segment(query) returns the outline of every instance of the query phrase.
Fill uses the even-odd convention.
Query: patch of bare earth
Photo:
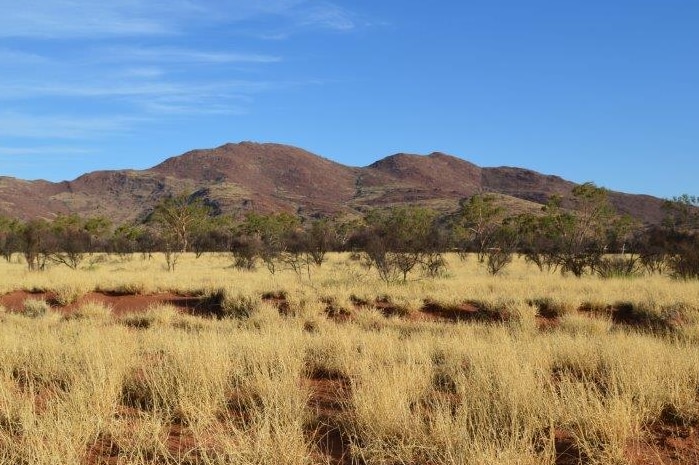
[[[674,424],[672,420],[664,418],[647,426],[643,437],[631,440],[626,448],[626,464],[631,465],[699,465],[699,431],[696,426]],[[592,462],[577,445],[574,437],[568,432],[562,429],[555,429],[553,436],[555,455],[555,465],[586,465]]]
[[[350,396],[350,383],[348,378],[339,374],[320,370],[312,373],[303,383],[311,392],[308,406],[314,418],[307,427],[306,433],[315,448],[314,454],[320,463],[329,463],[339,465],[348,465],[354,463],[350,454],[349,439],[343,430],[343,421]]]
[[[262,300],[274,305],[278,310],[281,315],[287,316],[291,314],[291,308],[287,299],[286,292],[282,291],[276,292],[267,292],[262,295]]]
[[[587,459],[575,442],[574,438],[567,432],[558,428],[554,433],[555,465],[579,465],[587,463]]]
[[[31,292],[23,290],[19,290],[0,296],[0,305],[12,312],[18,312],[23,309],[25,301],[29,299],[45,300],[51,307],[65,314],[69,314],[87,303],[96,303],[101,304],[111,309],[113,315],[118,316],[131,312],[143,311],[156,305],[172,305],[185,313],[202,316],[210,316],[215,314],[217,310],[204,298],[197,296],[190,296],[171,293],[143,294],[126,294],[103,292],[90,292],[83,295],[73,302],[67,305],[60,305],[57,300],[56,294],[49,292]]]
[[[635,442],[628,447],[628,454],[630,461],[633,465],[653,465],[657,464],[670,465],[694,465],[699,464],[699,419],[689,419],[683,418],[671,407],[666,407],[661,413],[660,418],[646,426],[646,436]]]

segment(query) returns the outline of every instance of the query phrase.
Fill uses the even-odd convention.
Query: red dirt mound
[[[132,295],[117,294],[98,292],[91,292],[83,295],[74,302],[67,305],[60,305],[57,300],[56,294],[49,292],[31,292],[20,290],[0,296],[0,305],[12,312],[19,312],[23,309],[25,302],[30,299],[46,301],[51,307],[68,314],[83,305],[90,302],[99,303],[109,307],[114,315],[121,315],[125,313],[143,311],[154,305],[170,304],[187,313],[201,315],[210,315],[214,312],[201,297],[193,296],[185,296],[172,293],[162,293],[147,295],[136,294]]]

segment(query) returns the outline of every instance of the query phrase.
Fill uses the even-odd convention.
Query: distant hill
[[[504,203],[513,211],[536,211],[554,194],[568,195],[575,184],[556,176],[546,175],[522,168],[508,167],[483,168],[457,157],[441,153],[425,155],[397,154],[386,157],[366,167],[348,167],[296,147],[281,144],[242,142],[209,149],[195,150],[168,159],[149,169],[141,170],[98,171],[85,174],[72,181],[56,183],[0,177],[0,213],[20,218],[51,217],[60,213],[77,213],[83,216],[105,215],[117,223],[145,217],[165,195],[196,191],[219,212],[230,213],[286,211],[307,216],[357,214],[371,208],[405,204],[417,204],[445,211],[455,210],[460,199],[488,191],[501,196]],[[651,196],[610,192],[609,198],[620,213],[628,214],[647,224],[658,224],[663,217],[662,200]]]

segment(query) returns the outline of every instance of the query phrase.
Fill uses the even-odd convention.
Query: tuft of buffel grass
[[[40,318],[45,316],[51,311],[51,307],[45,299],[27,298],[24,303],[23,307],[20,313],[24,316],[31,318]]]
[[[110,307],[98,302],[86,302],[64,317],[67,319],[83,319],[106,323],[110,321],[112,317],[112,311]]]

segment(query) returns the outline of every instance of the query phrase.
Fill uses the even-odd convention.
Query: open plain
[[[517,260],[503,274],[491,277],[472,255],[464,260],[448,254],[448,271],[435,279],[412,274],[406,283],[387,284],[347,253],[333,253],[323,265],[302,272],[235,269],[227,254],[183,255],[175,273],[166,271],[164,257],[92,255],[77,271],[55,266],[43,272],[29,272],[17,257],[0,267],[0,464],[494,464],[584,464],[699,464],[699,283],[655,275],[625,279],[561,276]]]

